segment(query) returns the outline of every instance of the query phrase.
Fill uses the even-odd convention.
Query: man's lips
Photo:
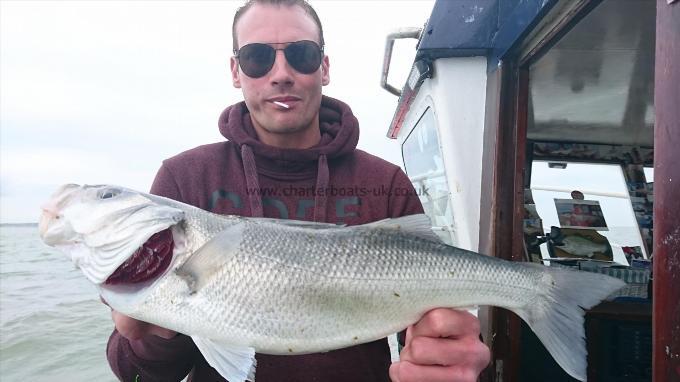
[[[286,110],[291,108],[297,103],[301,101],[301,99],[297,97],[291,96],[282,96],[280,97],[276,97],[268,99],[267,101],[273,104],[279,110]]]
[[[291,96],[283,96],[279,97],[274,97],[267,100],[270,102],[277,102],[286,103],[300,101],[300,99],[299,97]]]

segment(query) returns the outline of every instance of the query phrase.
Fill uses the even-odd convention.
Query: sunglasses
[[[285,58],[290,66],[297,71],[303,74],[310,74],[315,72],[321,65],[323,54],[323,48],[313,41],[305,40],[290,43],[284,48],[275,48],[267,44],[261,43],[254,43],[245,45],[239,49],[234,51],[235,57],[239,61],[239,65],[242,71],[248,76],[254,78],[258,78],[267,74],[272,68],[275,62],[276,56],[276,51],[283,50]]]

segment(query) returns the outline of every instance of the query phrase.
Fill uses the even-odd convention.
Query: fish
[[[324,352],[377,340],[400,331],[419,320],[428,311],[435,308],[462,308],[487,305],[510,309],[527,323],[557,362],[568,374],[583,382],[586,378],[586,355],[583,311],[599,303],[624,285],[623,281],[608,276],[536,264],[506,261],[444,244],[432,231],[427,215],[419,214],[354,226],[277,219],[219,215],[173,200],[113,185],[67,185],[60,187],[43,207],[38,230],[44,243],[65,253],[112,308],[128,316],[190,336],[210,365],[229,381],[255,380],[255,353],[280,355]]]
[[[556,245],[556,247],[566,252],[576,256],[592,258],[598,252],[603,254],[607,252],[607,244],[598,244],[580,236],[574,235],[569,235],[562,238],[562,245]]]

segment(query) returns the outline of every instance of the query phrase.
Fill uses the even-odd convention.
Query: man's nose
[[[293,77],[293,69],[288,63],[283,50],[276,50],[276,56],[275,61],[271,70],[271,76],[270,78],[272,83],[280,85],[283,84],[291,84],[294,82]]]

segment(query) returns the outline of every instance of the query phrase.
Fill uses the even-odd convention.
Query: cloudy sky
[[[112,183],[142,190],[148,189],[163,159],[198,145],[223,140],[217,129],[217,118],[224,107],[241,100],[241,92],[231,86],[228,68],[231,46],[231,23],[234,11],[241,1],[3,1],[0,8],[0,222],[36,222],[40,205],[58,185],[65,183]],[[345,100],[353,109],[361,124],[360,147],[395,163],[400,163],[399,147],[385,136],[398,99],[379,87],[380,74],[386,35],[398,27],[423,26],[433,6],[434,0],[350,1],[311,0],[323,23],[330,63],[331,84],[323,89],[325,94]],[[390,83],[403,85],[413,58],[415,43],[397,44]]]

